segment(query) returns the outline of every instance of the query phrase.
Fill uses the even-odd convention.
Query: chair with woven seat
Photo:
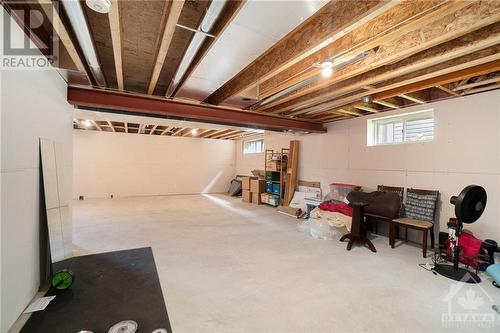
[[[431,248],[434,248],[435,243],[434,238],[434,233],[435,219],[439,195],[439,191],[431,190],[407,189],[404,217],[392,220],[390,230],[390,245],[394,249],[397,230],[399,226],[406,228],[405,233],[406,231],[405,241],[407,241],[407,229],[411,229],[421,231],[423,232],[423,236],[422,249],[424,259],[427,253],[427,242],[428,232],[430,232],[431,240]]]

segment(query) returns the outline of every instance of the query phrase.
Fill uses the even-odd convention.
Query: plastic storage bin
[[[269,181],[279,181],[280,179],[280,174],[279,172],[267,171],[266,172],[266,180]]]
[[[279,183],[273,183],[273,188],[272,192],[279,195],[281,193],[280,191],[281,187]]]
[[[330,185],[330,193],[324,199],[329,200],[344,201],[348,194],[353,191],[360,191],[362,186],[350,184],[337,183],[333,183],[331,184]]]
[[[273,183],[271,182],[267,182],[266,185],[266,192],[273,192]]]
[[[279,196],[273,195],[269,195],[269,205],[275,206],[279,206],[280,202],[280,200]]]

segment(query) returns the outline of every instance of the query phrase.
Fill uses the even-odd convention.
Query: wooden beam
[[[213,138],[219,135],[228,131],[230,131],[230,129],[223,129],[219,130],[216,130],[216,131],[212,133],[205,137],[208,138]]]
[[[210,129],[199,129],[197,134],[196,137],[203,137],[204,134],[212,130]]]
[[[46,15],[51,21],[53,27],[60,40],[64,46],[73,62],[78,70],[79,71],[86,74],[89,79],[92,77],[84,64],[84,61],[74,44],[70,34],[63,23],[60,15],[53,5],[53,2],[49,0],[36,0]]]
[[[493,83],[500,82],[500,75],[492,78],[468,84],[465,84],[457,86],[454,90],[455,91],[465,90],[468,89],[483,85],[485,85]]]
[[[110,127],[113,132],[117,132],[116,131],[111,121],[107,121],[108,126]]]
[[[391,102],[384,100],[374,100],[373,103],[377,104],[390,108],[395,109],[399,109],[401,106],[392,102]]]
[[[217,137],[219,139],[226,139],[228,137],[234,136],[242,132],[240,131],[242,130],[232,130],[234,131],[230,131],[224,134]]]
[[[498,89],[500,88],[500,82],[499,84],[489,85],[490,86],[481,87],[473,89],[471,89],[465,92],[466,95],[487,91],[491,90]]]
[[[449,95],[456,96],[460,96],[460,94],[450,89],[449,88],[442,85],[437,85],[436,88],[437,88],[449,94]]]
[[[127,133],[129,133],[128,130],[128,122],[125,121],[124,124],[126,134]]]
[[[216,135],[210,136],[210,138],[215,139],[219,139],[227,135],[234,134],[237,132],[239,132],[239,130],[229,130],[231,129],[227,130],[220,134]]]
[[[159,125],[154,125],[151,130],[150,129],[149,135],[152,135],[155,131],[158,126]]]
[[[140,124],[139,127],[137,134],[142,134],[143,128],[144,128],[144,124]]]
[[[380,111],[372,107],[365,105],[358,105],[354,107],[360,110],[367,111],[373,113],[377,113]]]
[[[233,139],[241,138],[243,136],[244,132],[245,131],[238,131],[237,133],[227,136],[226,136],[221,139],[230,140],[235,140]]]
[[[321,9],[278,42],[234,77],[204,100],[205,102],[217,105],[228,98],[237,94],[268,79],[277,73],[287,68],[327,45],[347,32],[357,27],[369,19],[394,6],[395,3],[388,1],[357,1],[333,0],[326,4]]]
[[[183,137],[190,136],[192,136],[191,132],[192,130],[196,130],[196,131],[199,129],[188,129],[190,130],[182,134]]]
[[[358,112],[351,110],[342,109],[338,109],[337,111],[344,114],[348,115],[357,116],[361,116],[363,115]],[[335,113],[335,109],[334,111],[333,109],[332,111],[329,112]]]
[[[162,131],[160,135],[164,136],[162,135],[164,135],[169,131],[170,127],[169,126],[165,126],[167,127]]]
[[[108,14],[109,21],[111,34],[111,41],[113,52],[115,66],[117,85],[119,90],[124,90],[124,80],[123,73],[122,54],[123,50],[122,45],[121,23],[120,14],[120,7],[119,0],[111,0],[111,6],[110,10]]]
[[[477,2],[458,1],[469,6],[464,7],[420,28],[405,34],[398,39],[382,45],[371,55],[359,61],[341,68],[329,79],[318,80],[285,96],[258,108],[261,112],[286,102],[323,89],[327,89],[332,85],[378,68],[406,60],[413,55],[422,60],[421,52],[428,55],[430,49],[438,49],[443,44],[449,42],[448,47],[441,50],[444,54],[449,47],[458,44],[457,38],[466,35],[495,23],[500,20],[500,12],[498,8],[498,2],[492,1],[481,1]],[[435,54],[434,62],[442,62],[449,59],[446,57]],[[495,30],[495,40],[489,39],[489,46],[498,44],[498,37]],[[481,33],[492,35],[486,27]],[[484,36],[476,36],[476,38],[484,41]],[[471,40],[467,40],[471,44],[478,44]],[[366,82],[362,85],[371,84],[374,82]],[[463,45],[465,39],[460,39]],[[464,52],[470,53],[469,49]],[[425,40],[421,39],[423,34]]]
[[[95,120],[90,120],[94,126],[98,131],[102,131],[102,128],[97,124]]]
[[[415,1],[406,1],[402,2],[330,44],[282,72],[259,85],[259,99],[268,97],[299,82],[318,75],[322,69],[311,67],[312,64],[331,59],[350,58],[388,42],[406,33],[411,29],[419,28],[438,18],[443,16],[456,8],[456,4],[446,0],[419,0]]]
[[[410,101],[414,102],[418,104],[426,104],[427,102],[425,100],[413,95],[407,94],[399,94],[398,97],[400,97]]]
[[[427,79],[422,80],[402,86],[387,90],[381,92],[373,95],[376,99],[383,98],[392,97],[397,95],[406,94],[430,88],[437,85],[441,85],[453,82],[469,77],[486,74],[500,70],[500,57],[495,57],[498,59],[493,61],[472,67],[467,68]]]
[[[199,135],[200,138],[204,138],[207,137],[215,131],[216,130],[210,129],[207,130],[207,131]]]
[[[427,50],[393,64],[384,66],[368,72],[340,82],[316,92],[301,96],[286,102],[270,111],[277,114],[312,105],[317,104],[326,100],[335,98],[360,89],[368,84],[372,85],[379,83],[383,83],[404,75],[418,75],[420,71],[426,71],[427,68],[432,68],[434,72],[449,69],[453,70],[457,65],[495,54],[498,52],[496,46],[500,41],[500,22],[462,37]],[[266,111],[266,107],[258,109]],[[362,96],[368,94],[363,91]]]
[[[224,7],[221,13],[214,23],[209,32],[212,35],[216,38],[205,38],[186,71],[173,91],[171,96],[175,96],[202,61],[209,52],[212,47],[232,21],[246,2],[246,0],[233,0],[225,2]]]
[[[173,132],[171,136],[176,136],[180,133],[186,129],[187,128],[180,127],[182,128],[179,128]]]
[[[181,102],[153,96],[97,89],[69,86],[67,94],[67,99],[70,104],[79,106],[94,107],[111,110],[117,110],[123,113],[161,116],[163,117],[167,116],[208,122],[232,126],[241,126],[259,128],[278,131],[291,130],[310,132],[324,132],[325,130],[321,124],[299,119],[290,119],[273,115],[259,113],[205,105]]]
[[[323,121],[340,118],[343,119],[345,118],[345,116],[337,114],[327,113],[325,114],[319,115],[313,120],[319,121]]]
[[[175,29],[184,5],[184,0],[176,0],[169,3],[171,3],[168,16],[166,20],[161,39],[159,47],[156,54],[155,60],[147,93],[150,95],[152,95],[155,89],[157,83],[167,55],[169,47],[171,43]],[[167,7],[167,1],[164,6]]]
[[[471,67],[466,68],[437,76],[433,76],[429,78],[420,77],[419,81],[409,80],[403,82],[407,83],[404,85],[400,83],[387,85],[385,88],[377,88],[377,91],[372,95],[374,99],[384,99],[404,94],[415,92],[434,87],[437,85],[443,85],[479,75],[483,75],[500,70],[500,57],[497,57],[497,60]],[[361,102],[355,101],[351,102],[346,100],[342,102],[338,102],[338,107],[353,107]]]

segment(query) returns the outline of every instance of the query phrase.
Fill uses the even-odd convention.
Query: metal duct
[[[197,53],[205,38],[212,38],[206,33],[210,31],[223,9],[225,4],[225,0],[213,0],[211,3],[199,27],[196,31],[185,53],[167,90],[166,95],[170,97],[176,88],[186,72],[194,57]]]
[[[99,86],[105,86],[105,80],[100,65],[87,22],[79,0],[61,0],[62,4],[67,15],[87,63],[96,81]]]

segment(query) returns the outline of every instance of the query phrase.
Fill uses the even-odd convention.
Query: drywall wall
[[[73,195],[75,199],[82,195],[87,198],[130,196],[205,193],[216,193],[228,191],[230,181],[234,175],[234,141],[182,137],[154,136],[120,133],[74,130],[74,160]]]
[[[329,124],[327,133],[293,137],[288,135],[272,134],[265,135],[265,145],[267,149],[275,149],[288,146],[290,138],[301,140],[301,148],[299,160],[299,179],[321,181],[323,190],[328,192],[328,183],[339,182],[359,184],[371,191],[379,184],[428,189],[438,189],[441,193],[441,203],[439,215],[441,230],[445,230],[448,219],[453,216],[453,206],[449,204],[450,197],[459,193],[466,185],[475,184],[484,186],[488,193],[488,204],[481,220],[467,227],[480,237],[487,237],[500,240],[500,191],[500,90],[436,102],[406,109],[402,112],[387,112],[383,116],[431,108],[435,109],[435,138],[432,142],[412,143],[371,147],[367,147],[367,117],[352,119]],[[236,174],[248,174],[254,168],[262,169],[264,164],[264,155],[242,155],[242,141],[236,143]]]
[[[66,101],[66,83],[55,70],[1,70],[1,231],[1,325],[0,332],[6,332],[28,304],[39,288],[39,230],[40,208],[40,167],[39,138],[43,137],[61,143],[64,160],[63,167],[66,177],[71,175],[72,152],[72,108]],[[16,24],[12,24],[14,38],[22,40],[24,34]],[[66,182],[66,193],[70,194],[71,182]],[[4,18],[3,7],[1,17]]]

